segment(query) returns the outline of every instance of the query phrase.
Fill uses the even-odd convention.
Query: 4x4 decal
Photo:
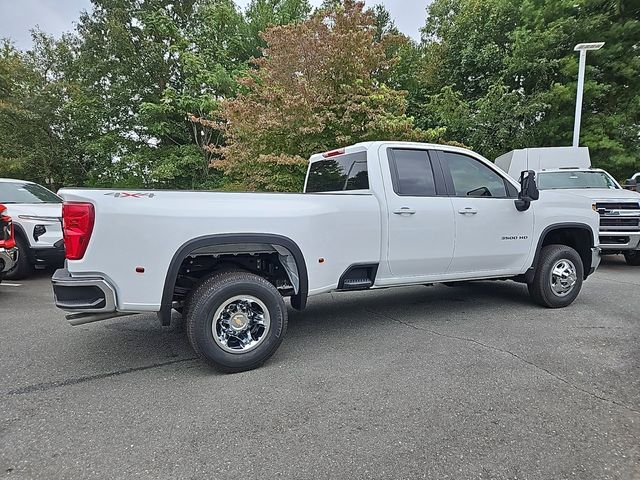
[[[119,192],[108,192],[110,193],[105,193],[105,195],[109,195],[114,197],[117,198],[142,198],[146,197],[148,198],[152,198],[156,195],[153,193],[139,193]]]

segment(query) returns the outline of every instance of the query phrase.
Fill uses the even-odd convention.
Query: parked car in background
[[[520,184],[475,152],[451,146],[397,142],[370,142],[311,156],[303,194],[91,190],[69,188],[59,192],[64,199],[63,218],[67,263],[51,278],[57,306],[72,313],[67,317],[74,325],[139,312],[157,312],[163,325],[169,325],[172,309],[184,312],[188,336],[195,351],[206,361],[222,371],[235,372],[257,367],[275,352],[286,332],[288,312],[282,297],[290,297],[293,309],[304,310],[308,297],[323,293],[474,280],[512,280],[527,284],[533,301],[550,309],[568,306],[577,298],[584,280],[599,266],[598,216],[585,196],[559,191],[538,192],[533,173],[523,175]]]
[[[0,203],[4,204],[13,220],[16,246],[19,253],[16,267],[6,277],[12,279],[22,279],[28,277],[33,271],[35,267],[44,267],[48,266],[57,267],[62,265],[64,261],[64,245],[61,224],[62,200],[54,193],[42,186],[35,183],[22,180],[0,178]]]
[[[586,147],[575,148],[571,147],[551,147],[549,148],[531,148],[512,151],[496,159],[496,164],[511,176],[517,178],[522,170],[533,170],[537,173],[538,186],[541,191],[552,190],[568,192],[590,199],[594,202],[594,209],[600,214],[600,226],[599,230],[600,244],[603,254],[623,254],[628,265],[640,266],[640,194],[625,189],[608,173],[601,169],[591,167],[589,152]]]
[[[0,204],[0,282],[5,278],[6,274],[14,268],[18,257],[18,253],[15,247],[14,234],[14,230],[11,217],[7,213],[6,207]]]

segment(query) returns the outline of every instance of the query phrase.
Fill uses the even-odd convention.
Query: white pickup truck
[[[592,168],[588,147],[545,147],[514,150],[497,158],[495,164],[516,179],[523,170],[532,170],[536,173],[537,185],[540,190],[560,190],[587,198],[593,201],[600,216],[599,239],[602,254],[623,254],[628,265],[640,266],[640,193],[623,189],[617,181],[603,169]]]
[[[162,325],[169,325],[172,308],[183,313],[192,348],[210,365],[229,373],[258,367],[279,347],[287,327],[287,309],[282,298],[289,297],[293,308],[303,310],[309,296],[331,292],[486,279],[510,279],[527,284],[533,300],[546,307],[565,307],[575,300],[584,281],[599,264],[598,217],[589,199],[559,191],[538,192],[533,174],[524,172],[520,185],[486,159],[471,151],[449,146],[396,142],[370,142],[311,156],[303,194],[242,193],[63,189],[58,194],[64,199],[63,222],[67,259],[66,268],[56,271],[52,280],[57,306],[71,313],[68,318],[73,325],[138,312],[158,312]]]

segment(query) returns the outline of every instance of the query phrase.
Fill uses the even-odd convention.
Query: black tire
[[[251,273],[238,271],[217,273],[202,282],[191,294],[186,311],[186,327],[189,340],[194,350],[204,361],[217,370],[226,373],[236,373],[257,368],[273,355],[282,342],[286,332],[288,319],[286,306],[281,295],[273,285],[263,278]],[[270,326],[260,343],[253,349],[244,353],[233,353],[226,351],[214,340],[212,326],[216,312],[220,306],[233,297],[247,295],[257,298],[262,302],[268,311],[270,319]]]
[[[528,284],[528,288],[531,298],[538,304],[550,308],[561,308],[570,305],[576,298],[580,292],[582,286],[584,275],[584,269],[581,257],[573,248],[563,245],[549,245],[542,248],[536,268],[535,276],[532,282]],[[571,262],[575,268],[575,282],[571,290],[563,295],[556,293],[552,287],[552,272],[557,263],[563,260],[567,260]]]
[[[16,236],[16,246],[18,250],[18,259],[17,264],[11,271],[6,274],[5,278],[8,280],[19,280],[24,279],[33,274],[35,267],[30,261],[28,255],[28,244],[20,236]]]
[[[628,265],[633,266],[640,266],[640,250],[632,250],[634,251],[629,251],[624,253],[625,260]]]

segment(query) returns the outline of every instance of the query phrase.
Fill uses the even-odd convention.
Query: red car
[[[17,263],[18,253],[15,243],[14,233],[12,220],[7,214],[6,207],[0,204],[0,282],[4,278],[5,274],[13,269]]]

